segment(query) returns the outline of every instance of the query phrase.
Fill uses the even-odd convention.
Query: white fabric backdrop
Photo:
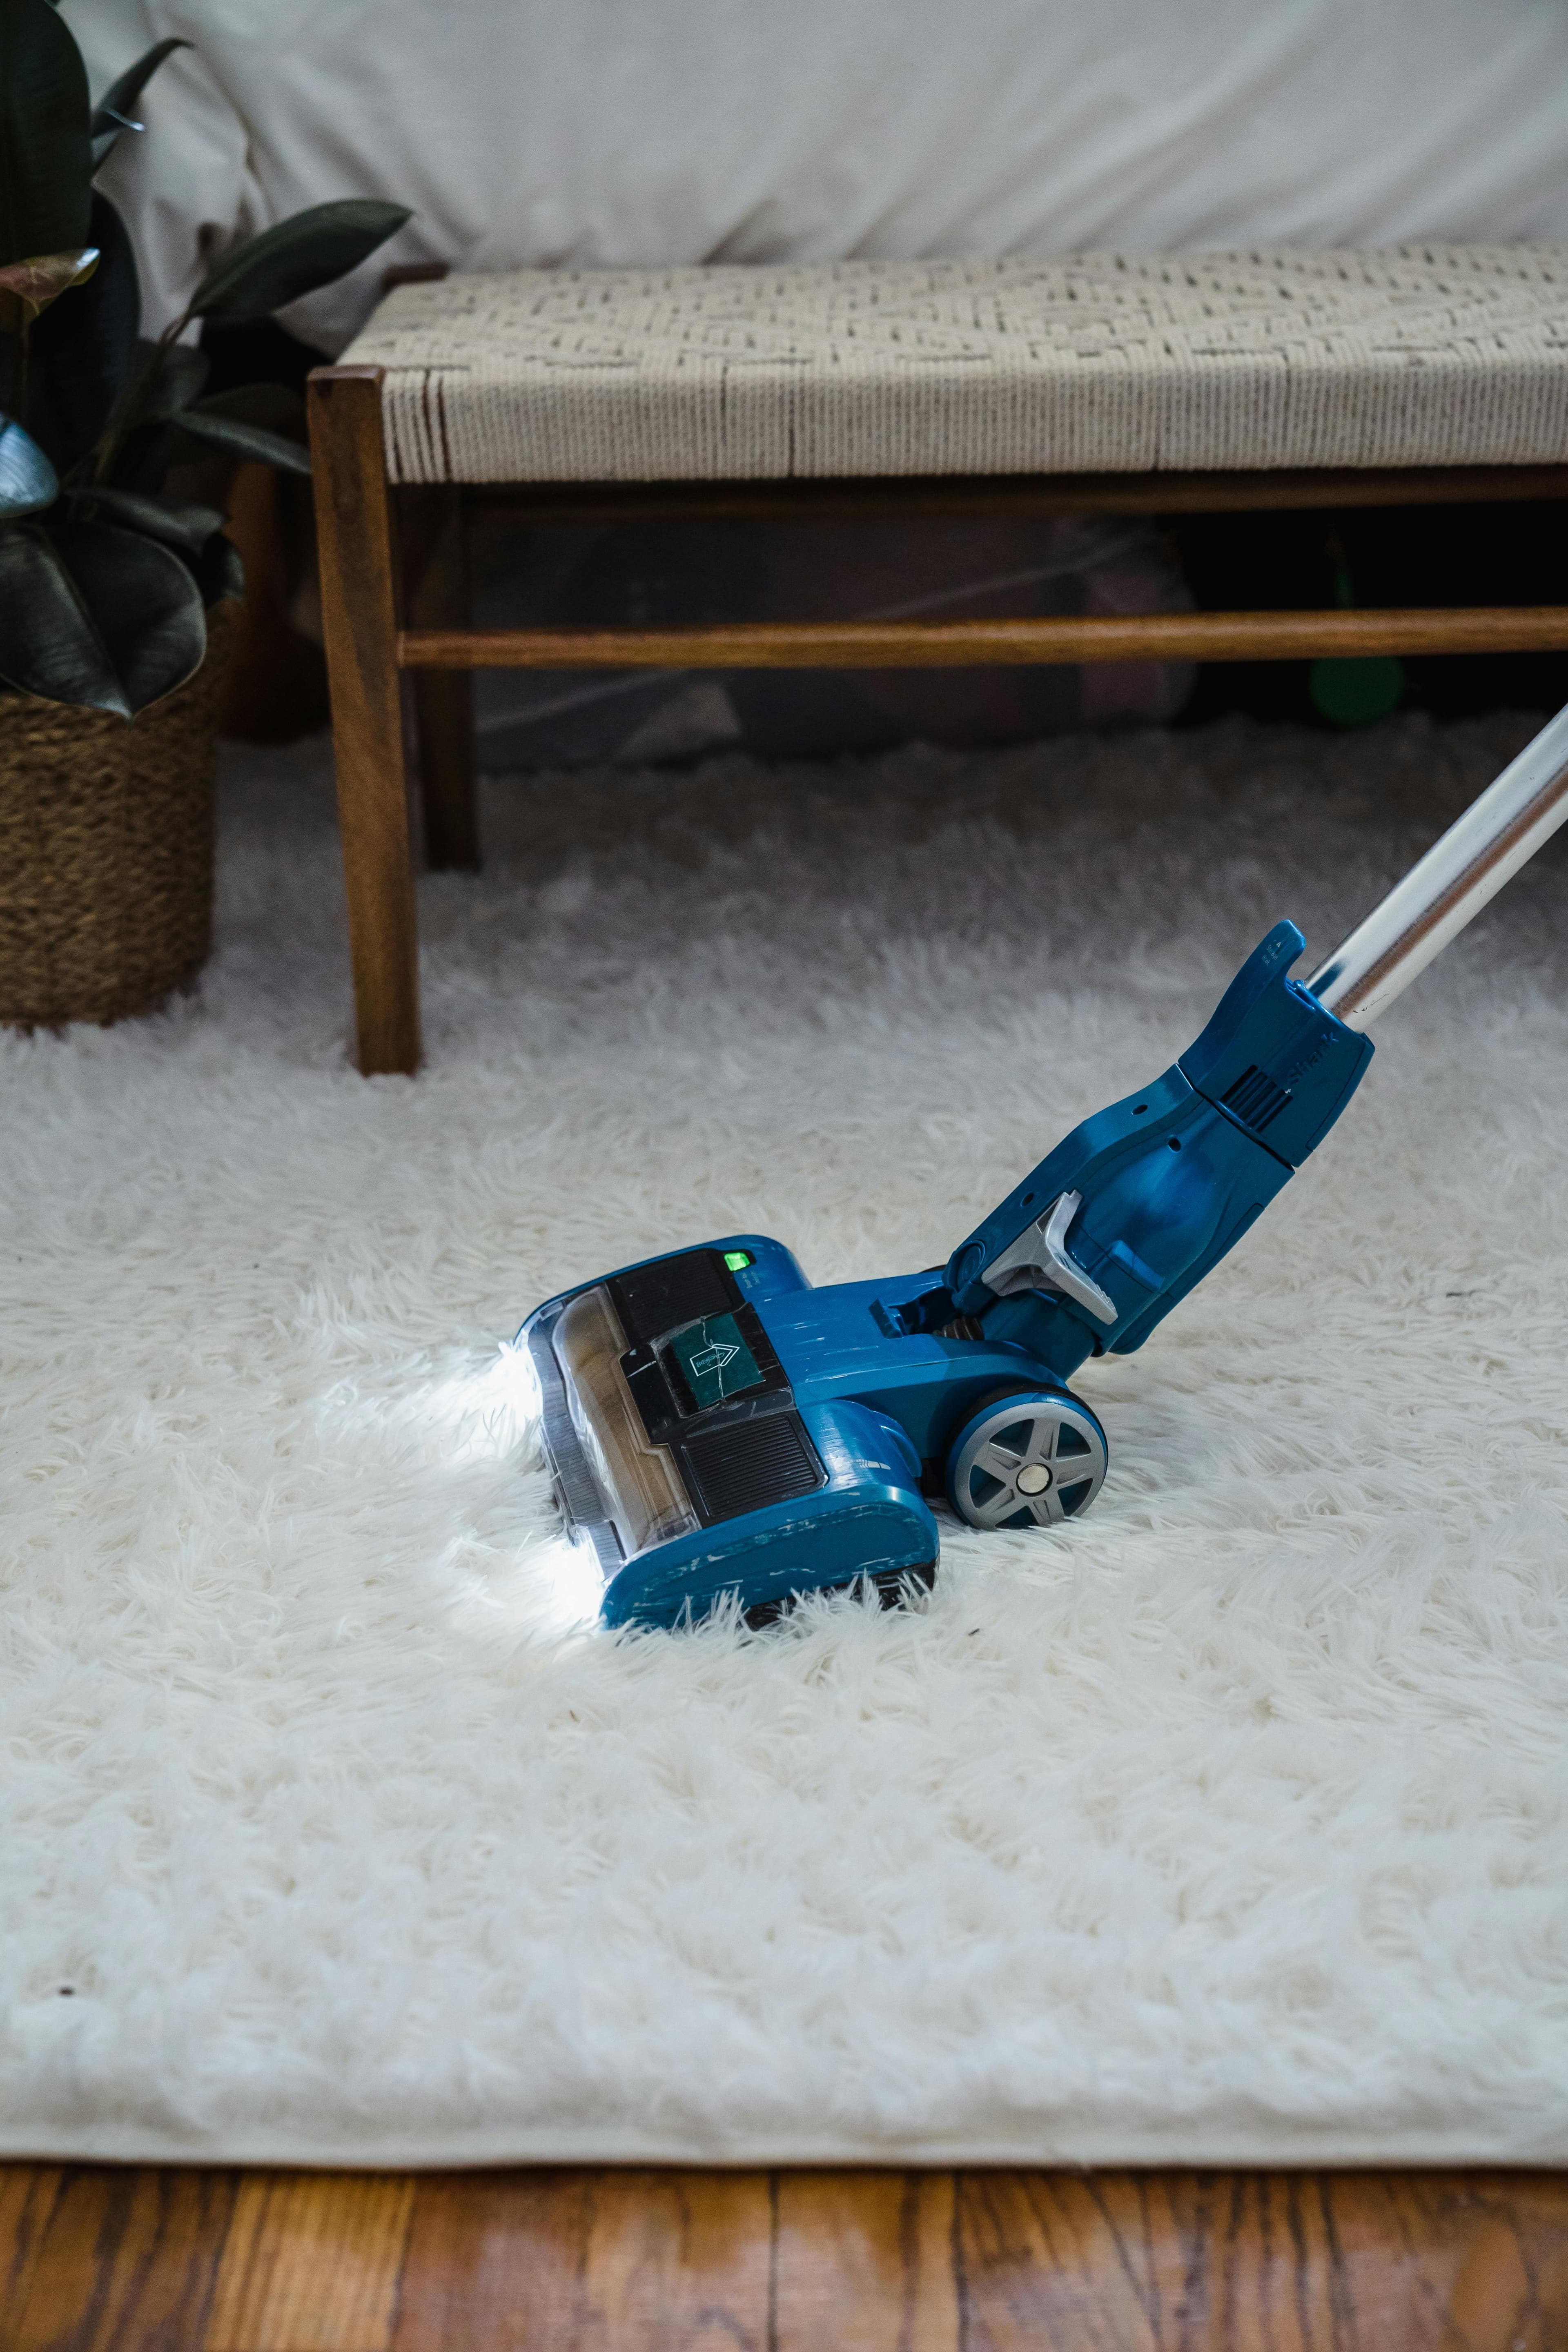
[[[177,56],[146,96],[149,133],[111,166],[142,256],[150,324],[162,324],[192,278],[195,231],[214,246],[328,196],[379,193],[416,208],[396,254],[475,267],[667,263],[1080,249],[1568,238],[1568,9],[1547,0],[66,0],[66,12],[88,52],[96,87],[158,36],[185,34],[201,57]],[[302,307],[295,325],[325,348],[340,349],[374,299],[384,256],[355,280]]]

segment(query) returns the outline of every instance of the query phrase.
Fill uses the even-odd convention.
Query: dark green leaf
[[[194,674],[204,657],[206,641],[203,598],[188,566],[173,551],[135,532],[104,522],[72,521],[51,535],[108,651],[130,711],[134,714],[168,693]]]
[[[237,457],[263,462],[308,477],[311,471],[309,453],[301,445],[258,426],[198,408],[184,411],[177,420],[178,432],[226,450]]]
[[[89,104],[85,69],[73,36],[47,0],[0,0],[0,265],[88,245],[91,160],[89,130]]]
[[[237,319],[261,317],[342,277],[361,263],[411,217],[408,208],[373,199],[346,199],[313,206],[277,225],[227,254],[203,280],[190,304],[195,316]]]
[[[89,128],[93,137],[122,128],[139,129],[142,126],[128,120],[148,81],[170,55],[178,48],[193,47],[189,41],[175,36],[160,40],[121,75],[105,92],[91,114]]]
[[[36,442],[13,420],[0,415],[0,517],[15,518],[41,510],[52,504],[59,490],[53,466]]]
[[[63,495],[75,512],[89,517],[100,510],[104,520],[122,523],[188,555],[199,554],[215,533],[222,531],[225,517],[217,509],[165,496],[89,484],[68,488]]]
[[[141,295],[130,238],[119,214],[105,196],[94,192],[90,233],[101,254],[94,276],[39,318],[31,335],[28,423],[62,473],[89,450],[101,436],[127,382],[136,352]]]
[[[129,719],[131,709],[113,661],[84,601],[51,540],[40,530],[23,528],[0,531],[0,677],[8,686],[58,702],[104,709]]]

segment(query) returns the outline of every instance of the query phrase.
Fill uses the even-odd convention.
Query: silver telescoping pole
[[[1566,707],[1539,733],[1309,979],[1305,985],[1346,1025],[1360,1032],[1382,1013],[1568,819],[1568,713]]]

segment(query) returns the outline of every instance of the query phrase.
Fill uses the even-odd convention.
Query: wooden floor
[[[1015,2352],[1015,2347],[1253,2352],[1568,2352],[1568,2178],[1532,2174],[874,2173],[547,2170],[498,2174],[354,2176],[0,2166],[0,2347],[16,2352],[804,2352],[804,2347],[858,2352]]]

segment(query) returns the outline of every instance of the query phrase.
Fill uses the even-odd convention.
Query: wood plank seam
[[[769,2238],[765,2316],[765,2336],[766,2352],[780,2352],[778,2314],[780,2231],[780,2175],[775,2168],[768,2174]]]

